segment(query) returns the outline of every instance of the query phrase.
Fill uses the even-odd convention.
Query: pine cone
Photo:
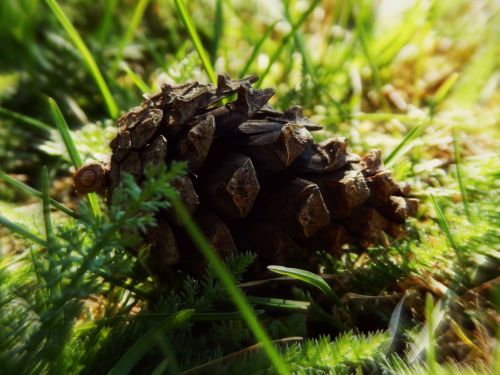
[[[347,151],[347,140],[339,136],[316,145],[310,132],[322,128],[305,117],[300,107],[295,106],[284,112],[277,111],[265,103],[275,94],[273,89],[254,89],[251,85],[258,77],[232,80],[226,75],[219,75],[217,87],[196,82],[163,86],[161,93],[147,99],[118,120],[119,133],[110,145],[113,151],[110,165],[104,168],[95,162],[83,167],[75,175],[75,186],[79,192],[106,191],[109,200],[123,172],[129,172],[140,184],[147,166],[181,160],[188,162],[189,175],[176,180],[174,184],[187,207],[216,251],[223,257],[238,251],[252,251],[258,254],[258,265],[274,264],[307,267],[315,250],[322,249],[337,255],[345,244],[368,245],[374,242],[383,231],[394,237],[400,236],[406,219],[416,213],[418,200],[408,197],[411,188],[406,184],[398,184],[384,168],[379,151],[372,151],[362,158]],[[144,240],[150,245],[149,264],[160,277],[171,267],[181,265],[196,274],[203,272],[204,264],[174,212],[167,210],[158,213],[158,227],[150,231]],[[237,94],[237,99],[222,106],[221,101],[229,98]]]

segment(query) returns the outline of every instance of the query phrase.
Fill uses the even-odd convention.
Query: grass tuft
[[[56,102],[51,98],[49,98],[49,103],[52,114],[57,127],[65,145],[68,153],[75,169],[80,168],[83,164],[82,160],[72,137],[68,126]],[[102,214],[97,196],[94,192],[86,194],[89,206],[95,219],[101,218]]]
[[[109,116],[114,119],[118,118],[119,112],[118,107],[113,98],[112,94],[101,73],[95,60],[78,32],[66,15],[56,0],[46,0],[46,2],[67,33],[69,37],[80,53],[86,66],[89,70],[97,85],[101,93],[106,104]]]
[[[217,78],[214,67],[213,67],[207,54],[202,44],[191,17],[185,5],[183,0],[174,0],[174,2],[182,21],[187,30],[189,36],[197,52],[205,70],[209,78],[213,83],[217,83]]]

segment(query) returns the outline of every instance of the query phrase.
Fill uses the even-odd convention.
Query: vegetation
[[[32,374],[293,373],[333,374],[370,373],[492,374],[500,372],[499,319],[500,204],[499,107],[498,30],[500,11],[497,1],[434,0],[402,1],[191,0],[5,0],[0,2],[0,217],[0,361],[2,373]],[[421,204],[417,217],[409,221],[404,239],[383,242],[366,250],[351,246],[336,258],[318,248],[318,273],[272,265],[275,279],[249,280],[244,276],[256,258],[252,249],[222,262],[213,252],[180,201],[170,181],[186,171],[183,164],[150,171],[142,188],[126,177],[109,207],[95,195],[75,196],[70,172],[87,160],[102,160],[109,156],[108,142],[116,135],[114,120],[148,94],[156,93],[162,82],[213,81],[216,72],[242,77],[253,72],[261,77],[256,86],[277,88],[273,106],[281,110],[298,103],[324,130],[315,135],[318,141],[338,134],[349,138],[351,147],[358,155],[377,148],[397,179],[410,180]],[[197,279],[179,270],[170,286],[160,286],[149,272],[139,250],[133,255],[127,248],[140,246],[140,235],[155,225],[154,212],[172,205],[210,265],[204,277]]]

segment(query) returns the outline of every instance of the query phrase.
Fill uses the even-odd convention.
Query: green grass
[[[119,114],[119,109],[107,84],[106,83],[92,54],[89,50],[78,32],[66,15],[56,0],[46,0],[47,4],[54,13],[68,35],[70,39],[74,44],[80,53],[85,64],[89,70],[99,89],[100,90],[106,104],[109,115],[112,118],[117,118]]]
[[[214,269],[231,298],[240,311],[249,328],[255,336],[258,341],[263,345],[265,351],[278,374],[288,374],[287,366],[281,358],[276,350],[273,346],[267,334],[261,325],[255,313],[242,292],[237,286],[233,277],[224,264],[215,253],[196,224],[193,220],[182,202],[176,197],[171,197],[171,202],[191,237],[200,251]]]
[[[215,373],[435,373],[495,373],[500,361],[487,342],[499,341],[492,318],[494,290],[487,287],[498,274],[500,176],[498,172],[499,102],[496,27],[500,11],[494,0],[475,6],[466,0],[419,1],[400,14],[395,7],[379,8],[383,2],[345,0],[338,2],[282,0],[188,2],[181,0],[96,1],[6,0],[0,2],[0,42],[3,54],[0,64],[0,323],[0,361],[8,373],[23,373],[21,365],[31,366],[31,373],[135,373],[176,373],[204,368]],[[307,115],[326,127],[317,140],[338,136],[349,137],[351,150],[360,154],[377,147],[396,176],[412,182],[414,196],[421,200],[418,216],[410,221],[405,238],[364,249],[348,249],[339,257],[314,252],[321,275],[297,268],[269,267],[282,276],[266,281],[240,279],[254,258],[246,253],[222,263],[168,186],[169,177],[181,173],[177,166],[143,190],[130,183],[121,203],[101,211],[97,197],[91,193],[80,209],[65,178],[70,177],[66,155],[47,151],[62,140],[72,166],[77,169],[88,155],[101,154],[118,114],[140,103],[142,94],[153,94],[161,80],[179,83],[192,80],[216,82],[216,67],[234,77],[258,74],[258,86],[275,88],[277,92],[272,104],[280,109],[300,104]],[[211,266],[205,278],[195,279],[179,270],[163,291],[144,265],[148,248],[129,253],[124,247],[154,222],[154,210],[163,209],[159,197],[166,197],[179,212],[187,233]],[[484,287],[488,291],[465,309],[455,300]],[[383,92],[390,84],[408,107],[399,109]],[[473,348],[460,364],[442,359],[461,355],[455,347]],[[444,335],[443,329],[453,329],[454,335]]]
[[[209,57],[206,52],[205,48],[203,46],[197,31],[192,20],[190,15],[183,0],[174,0],[174,2],[181,18],[183,23],[186,28],[190,38],[209,78],[212,83],[216,83],[217,79],[214,67],[213,67]]]

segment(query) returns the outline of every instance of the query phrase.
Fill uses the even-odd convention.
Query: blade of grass
[[[250,303],[272,308],[276,308],[288,310],[307,311],[310,305],[310,302],[294,300],[281,299],[277,298],[247,296]]]
[[[76,29],[66,15],[56,0],[46,0],[46,2],[67,33],[73,43],[81,54],[84,62],[95,81],[102,95],[107,107],[110,117],[114,119],[118,117],[119,113],[118,107],[114,100],[110,90],[103,77],[94,58]]]
[[[46,239],[48,244],[49,250],[53,246],[55,242],[54,229],[50,213],[49,188],[49,180],[48,171],[45,165],[42,170],[42,197],[43,215],[46,234]]]
[[[222,363],[232,361],[236,361],[238,357],[245,357],[249,358],[255,353],[261,350],[262,346],[260,343],[258,343],[245,348],[216,359],[210,361],[192,368],[183,372],[179,375],[211,374],[217,374],[217,366],[221,365]],[[288,344],[299,343],[305,340],[300,336],[295,336],[291,337],[287,337],[271,341],[272,343],[277,345],[282,344]]]
[[[458,183],[465,212],[469,222],[472,222],[471,214],[470,212],[467,195],[461,169],[461,154],[459,141],[456,127],[454,127],[452,131],[453,131],[453,141],[455,161],[455,165]]]
[[[269,38],[275,27],[279,21],[275,21],[265,32],[259,40],[255,45],[250,56],[242,70],[239,76],[241,78],[243,78],[248,72],[253,63],[256,59],[265,41]]]
[[[211,246],[204,237],[201,231],[191,217],[184,205],[176,195],[171,195],[170,200],[172,205],[175,209],[190,236],[203,255],[212,266],[220,280],[226,289],[230,297],[240,311],[245,321],[257,340],[261,342],[268,357],[278,374],[288,374],[287,366],[274,347],[266,332],[264,330],[251,306],[242,292],[236,285],[234,278],[227,268],[215,253]]]
[[[281,275],[288,276],[298,280],[300,280],[322,291],[327,297],[338,305],[341,303],[340,299],[331,288],[325,280],[318,275],[308,271],[296,268],[287,267],[281,266],[268,266],[267,268],[271,271]]]
[[[433,313],[434,305],[432,297],[428,292],[425,299],[425,311],[427,330],[428,340],[426,354],[427,369],[431,375],[436,374],[436,369],[437,363],[436,358],[435,339],[434,332],[435,326]]]
[[[223,0],[216,0],[215,14],[214,29],[214,37],[210,52],[210,59],[212,66],[215,66],[218,51],[223,34],[224,24]]]
[[[56,102],[51,98],[49,98],[49,102],[51,110],[54,120],[63,140],[66,147],[67,151],[74,166],[77,169],[82,166],[83,163],[70,132],[69,128]],[[86,195],[87,197],[88,203],[91,210],[92,214],[95,219],[100,218],[102,214],[97,197],[96,193],[90,193]]]
[[[311,58],[305,46],[304,38],[302,34],[298,28],[293,35],[294,43],[295,46],[301,55],[302,57],[303,69],[309,76],[315,83],[316,81],[316,72],[313,68]],[[289,24],[293,24],[292,17],[290,11],[290,0],[283,0],[283,6],[284,10],[285,18]]]
[[[56,246],[57,246],[55,233],[50,211],[49,190],[50,184],[48,170],[45,165],[42,170],[42,200],[43,216],[47,246],[47,250],[49,255],[48,259],[50,276],[51,279],[55,280],[59,279],[60,271],[56,263],[57,251]],[[49,282],[47,285],[54,296],[60,296],[61,294],[60,283],[56,282]]]
[[[185,5],[183,0],[174,0],[177,9],[192,41],[207,74],[209,78],[213,83],[217,83],[217,77],[215,71],[205,50],[202,44],[193,22]]]
[[[415,139],[420,132],[421,128],[422,128],[422,124],[417,124],[419,125],[414,126],[408,133],[386,158],[384,160],[384,164],[388,166],[394,163],[394,162],[401,154],[404,147],[410,142]]]
[[[106,40],[112,25],[112,21],[116,11],[117,3],[118,5],[118,0],[110,0],[105,2],[105,9],[103,18],[101,23],[97,32],[97,37],[100,43],[104,44],[105,40]]]
[[[389,105],[386,98],[382,91],[382,81],[380,77],[379,69],[377,65],[372,57],[368,44],[368,40],[365,29],[360,21],[356,19],[356,26],[357,32],[362,49],[364,55],[370,67],[372,74],[374,85],[377,90],[383,107],[386,113],[389,111]]]
[[[190,319],[194,311],[195,310],[182,310],[174,315],[165,319],[152,328],[147,332],[129,348],[115,365],[109,372],[108,375],[122,375],[130,373],[135,365],[155,344],[159,337],[179,326]]]
[[[443,231],[450,245],[455,251],[459,252],[459,249],[456,242],[455,241],[443,212],[435,197],[431,194],[429,194],[433,206],[437,216],[438,223],[440,227]]]
[[[46,241],[34,234],[24,227],[20,225],[13,222],[1,215],[0,216],[0,224],[8,229],[12,232],[17,234],[23,238],[27,239],[45,248],[47,245]]]
[[[390,340],[386,343],[384,351],[386,355],[390,353],[394,350],[394,345],[399,336],[401,336],[402,330],[401,324],[403,308],[407,295],[406,291],[400,302],[396,306],[393,311],[390,319],[388,329],[390,336]]]
[[[453,92],[447,97],[447,102],[460,107],[468,107],[478,102],[481,92],[484,87],[485,83],[491,77],[497,66],[498,56],[500,47],[495,37],[490,36],[489,42],[480,48],[478,50],[471,61],[461,73],[461,77],[454,85]]]
[[[35,189],[12,177],[4,172],[0,170],[0,179],[9,184],[20,191],[32,196],[35,196],[42,199],[42,192]],[[81,217],[77,214],[69,208],[57,201],[49,197],[49,203],[66,214],[75,218],[78,219]]]
[[[456,294],[450,289],[447,294],[432,307],[427,305],[427,298],[425,307],[426,317],[426,322],[424,326],[420,331],[415,341],[409,349],[406,360],[409,364],[416,364],[422,357],[423,353],[429,353],[429,346],[434,343],[433,337],[435,331],[443,320],[450,305],[451,298],[456,298]]]
[[[121,62],[120,66],[121,68],[138,88],[143,93],[151,93],[152,89],[148,84],[144,82],[140,76],[130,69],[130,68],[127,63],[123,62]]]
[[[119,65],[123,57],[125,48],[133,40],[133,36],[143,17],[145,11],[149,3],[149,0],[139,0],[135,8],[131,19],[129,23],[126,31],[119,43],[119,45],[114,62],[111,68],[111,75],[114,76]]]
[[[401,20],[400,24],[394,27],[387,33],[377,40],[372,43],[374,52],[373,54],[376,58],[377,62],[377,66],[382,67],[390,64],[402,48],[410,42],[413,37],[418,36],[425,30],[419,21],[425,19],[427,12],[421,1],[417,1],[411,10],[406,13]]]
[[[459,77],[459,75],[457,72],[453,72],[438,89],[434,96],[434,105],[436,106],[440,104],[446,97],[455,83]]]
[[[197,313],[193,313],[191,320],[194,321],[218,321],[237,320],[241,320],[243,315],[238,311],[233,312],[217,312]],[[134,317],[130,317],[134,319],[155,320],[162,319],[172,314],[158,313],[144,313]],[[263,310],[260,310],[258,314],[263,313]]]
[[[46,132],[49,132],[54,129],[49,125],[31,117],[12,111],[2,107],[0,107],[0,114],[11,119],[19,121],[31,126],[37,129],[42,130]]]
[[[300,19],[293,25],[291,30],[282,40],[280,45],[271,57],[269,63],[264,72],[260,75],[260,79],[258,83],[257,82],[257,87],[261,87],[262,83],[269,73],[271,69],[274,64],[279,58],[284,49],[288,44],[290,40],[304,23],[308,17],[314,10],[319,3],[319,0],[314,0],[309,7],[302,15]]]
[[[457,280],[466,278],[467,276],[466,270],[468,269],[465,257],[455,240],[445,216],[442,210],[435,197],[431,194],[429,194],[433,206],[437,217],[438,224],[441,229],[444,233],[447,240],[449,244],[455,252],[458,262],[459,269],[455,270],[455,272],[457,275]]]

